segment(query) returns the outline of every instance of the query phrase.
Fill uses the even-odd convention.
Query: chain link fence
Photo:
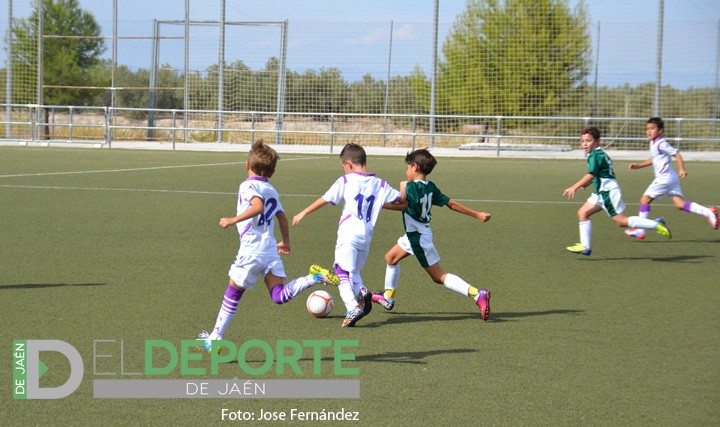
[[[550,10],[558,20],[549,27],[538,26],[538,20],[523,21],[518,13],[504,25],[479,27],[475,8],[435,26],[431,0],[422,5],[429,12],[425,22],[324,22],[287,18],[280,21],[248,20],[231,0],[165,0],[168,14],[139,20],[123,19],[122,3],[111,20],[95,20],[96,26],[48,7],[41,21],[31,0],[10,0],[0,22],[6,55],[0,63],[0,102],[4,102],[4,120],[0,120],[0,136],[8,139],[95,140],[181,140],[185,142],[250,142],[260,129],[275,142],[302,144],[327,144],[330,133],[343,140],[342,128],[352,135],[366,133],[376,144],[405,146],[408,141],[396,135],[422,135],[430,145],[458,146],[471,142],[497,142],[498,137],[523,143],[564,144],[578,133],[580,123],[598,124],[606,138],[617,141],[617,148],[644,148],[643,119],[656,115],[676,119],[685,149],[705,150],[718,148],[720,23],[666,21],[661,28],[653,15],[641,22],[596,22],[576,9]],[[81,9],[93,16],[112,8],[112,0],[101,0]],[[662,62],[658,64],[658,36],[662,27]],[[476,40],[494,40],[492,46]],[[433,54],[437,36],[437,57]]]

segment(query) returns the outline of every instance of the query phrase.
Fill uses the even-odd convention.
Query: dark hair
[[[600,140],[601,136],[600,131],[594,126],[586,126],[588,127],[584,127],[581,131],[581,135],[588,134],[589,134],[596,140]]]
[[[340,154],[340,161],[344,163],[345,161],[349,161],[355,165],[360,166],[365,166],[367,159],[366,153],[363,147],[357,144],[353,143],[349,143],[344,146]]]
[[[427,175],[431,173],[437,163],[437,161],[431,153],[426,149],[418,149],[411,152],[408,152],[405,158],[406,164],[410,165],[414,164],[418,165],[420,171],[425,175]]]
[[[279,156],[275,150],[264,143],[265,142],[261,139],[253,143],[248,158],[248,162],[251,170],[259,176],[268,177],[273,176]]]
[[[662,118],[658,117],[652,117],[645,123],[648,124],[655,124],[660,130],[664,130],[664,122]]]

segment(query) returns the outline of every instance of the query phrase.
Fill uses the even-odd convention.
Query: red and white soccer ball
[[[309,295],[306,305],[308,312],[314,316],[321,318],[326,317],[333,311],[333,298],[329,293],[323,290],[316,290]]]

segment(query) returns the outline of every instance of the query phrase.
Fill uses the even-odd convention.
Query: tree
[[[589,71],[590,36],[588,30],[588,19],[582,1],[572,12],[566,0],[470,0],[465,12],[458,17],[443,47],[445,62],[439,66],[438,86],[445,89],[438,91],[438,98],[450,110],[443,113],[482,115],[551,115],[561,109],[572,96],[572,92],[581,87]]]
[[[44,104],[57,105],[87,105],[94,97],[88,96],[86,90],[69,88],[66,86],[107,86],[110,82],[93,81],[93,78],[102,75],[93,69],[101,65],[100,55],[105,51],[105,42],[100,36],[101,29],[90,12],[81,9],[77,0],[35,0],[34,11],[29,18],[19,19],[13,27],[13,67],[26,68],[30,65],[37,67],[36,53],[40,1],[43,7],[43,65]]]

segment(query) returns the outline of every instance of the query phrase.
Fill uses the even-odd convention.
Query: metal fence
[[[147,115],[149,111],[129,108],[12,105],[13,116],[20,119],[10,123],[15,131],[12,139],[24,142],[47,142],[75,144],[100,144],[112,148],[113,142],[143,143],[148,141],[166,143],[174,150],[176,143],[200,143],[215,142],[221,132],[224,136],[224,143],[251,143],[258,139],[283,141],[287,144],[328,146],[331,153],[333,148],[352,142],[367,146],[396,147],[411,149],[430,146],[474,150],[508,150],[545,151],[550,150],[565,151],[579,148],[579,130],[588,124],[598,127],[603,135],[603,144],[618,150],[646,150],[647,143],[644,133],[645,118],[536,117],[500,116],[436,116],[441,130],[431,133],[429,129],[430,117],[426,115],[396,115],[333,113],[295,113],[189,110],[153,110],[157,120],[151,128],[143,119],[130,119],[135,114]],[[719,119],[697,119],[667,118],[665,136],[673,145],[686,151],[714,151],[720,149],[720,138],[701,137],[720,124]],[[555,132],[527,133],[532,128],[555,129]],[[217,117],[220,112],[226,117],[222,127],[217,127]],[[452,122],[451,130],[442,130],[445,121]],[[284,125],[282,129],[275,127],[281,115]],[[49,120],[37,120],[43,116]]]
[[[162,15],[123,20],[128,12],[114,0],[100,0],[84,6],[90,14],[107,17],[100,11],[112,10],[112,18],[97,19],[99,34],[72,34],[59,29],[57,22],[34,23],[32,0],[10,0],[0,29],[6,36],[0,90],[6,118],[0,121],[0,135],[8,139],[107,140],[98,130],[107,130],[109,140],[201,141],[248,142],[258,133],[279,143],[330,143],[333,138],[359,138],[362,133],[384,144],[408,144],[408,139],[428,138],[428,145],[459,146],[474,140],[526,143],[563,143],[574,140],[582,123],[600,123],[604,135],[618,141],[618,148],[631,148],[643,136],[642,123],[651,116],[671,117],[678,138],[688,144],[685,149],[717,149],[720,96],[720,24],[715,22],[674,22],[669,16],[661,26],[654,11],[640,22],[597,22],[587,16],[583,33],[587,49],[582,51],[582,78],[563,91],[555,90],[556,83],[532,75],[533,63],[506,56],[498,64],[503,81],[469,88],[462,85],[476,76],[449,72],[452,60],[473,65],[486,60],[480,48],[467,47],[457,59],[452,39],[464,21],[462,14],[443,20],[443,1],[433,17],[433,0],[419,2],[428,13],[424,22],[322,22],[297,19],[290,15],[278,20],[248,20],[235,0],[165,0]],[[48,50],[77,50],[78,43],[91,41],[103,46],[100,61],[81,73],[63,72],[48,54]],[[535,39],[517,29],[505,27],[515,46],[529,44],[539,59],[556,54],[551,40]],[[521,92],[492,90],[514,80],[520,80]],[[23,29],[31,34],[34,28],[42,37],[21,37]]]

